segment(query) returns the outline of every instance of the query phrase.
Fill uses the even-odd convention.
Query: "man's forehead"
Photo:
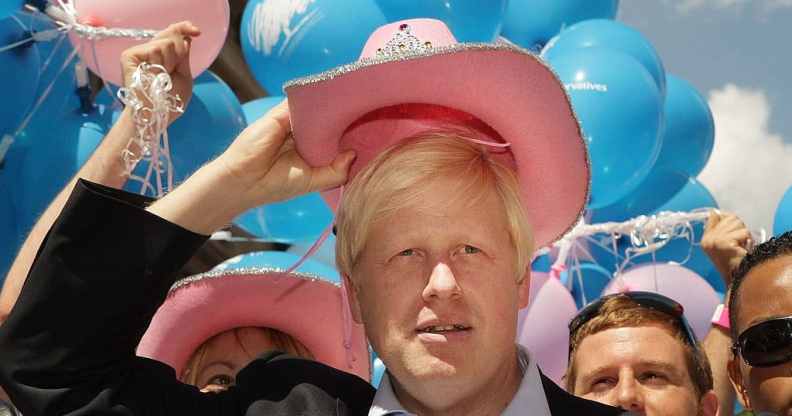
[[[684,347],[681,340],[673,336],[667,328],[659,325],[647,325],[649,326],[611,328],[588,336],[582,340],[581,344],[576,353],[576,362],[581,375],[592,374],[606,370],[627,367],[644,368],[642,367],[661,368],[671,371],[677,368],[685,368]]]
[[[648,349],[657,349],[668,352],[665,346],[671,343],[683,343],[674,336],[669,329],[662,325],[651,324],[643,326],[630,326],[611,328],[600,331],[585,337],[581,342],[579,350],[591,350],[593,356],[599,356],[604,358],[609,354],[643,356],[644,351]]]
[[[792,255],[785,255],[759,264],[746,274],[738,299],[739,305],[738,323],[745,323],[738,326],[743,329],[756,323],[775,317],[792,315]]]

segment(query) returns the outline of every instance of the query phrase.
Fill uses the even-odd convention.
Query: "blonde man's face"
[[[365,246],[353,270],[351,300],[355,316],[365,324],[367,334],[375,349],[399,384],[414,397],[421,397],[421,390],[436,387],[449,394],[438,400],[455,401],[488,382],[506,367],[514,365],[516,357],[515,340],[518,309],[527,304],[529,278],[519,283],[514,271],[515,253],[502,203],[495,192],[491,191],[474,203],[456,194],[452,180],[438,179],[429,184],[424,197],[416,204],[401,209],[386,218],[375,220],[371,225]]]

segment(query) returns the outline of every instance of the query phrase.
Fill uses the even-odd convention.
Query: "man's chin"
[[[431,380],[437,378],[450,378],[463,375],[465,369],[464,362],[461,358],[444,356],[440,356],[433,354],[425,353],[418,356],[411,357],[406,362],[406,369],[417,379]]]

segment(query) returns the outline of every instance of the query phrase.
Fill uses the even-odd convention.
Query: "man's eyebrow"
[[[640,369],[645,369],[647,368],[660,370],[664,372],[669,373],[673,375],[680,376],[684,375],[678,368],[668,362],[655,360],[644,360],[639,363],[635,366]]]
[[[596,367],[590,371],[584,372],[586,373],[581,372],[579,379],[582,381],[588,382],[591,379],[609,370],[614,370],[614,365],[610,364],[606,364]],[[618,368],[615,368],[616,372],[618,372]]]

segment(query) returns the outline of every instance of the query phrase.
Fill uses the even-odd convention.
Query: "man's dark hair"
[[[792,255],[792,229],[755,247],[751,252],[747,254],[733,274],[730,289],[731,296],[729,302],[729,315],[732,338],[736,339],[739,334],[737,332],[736,320],[738,309],[738,299],[740,287],[749,271],[763,263],[785,255]]]

